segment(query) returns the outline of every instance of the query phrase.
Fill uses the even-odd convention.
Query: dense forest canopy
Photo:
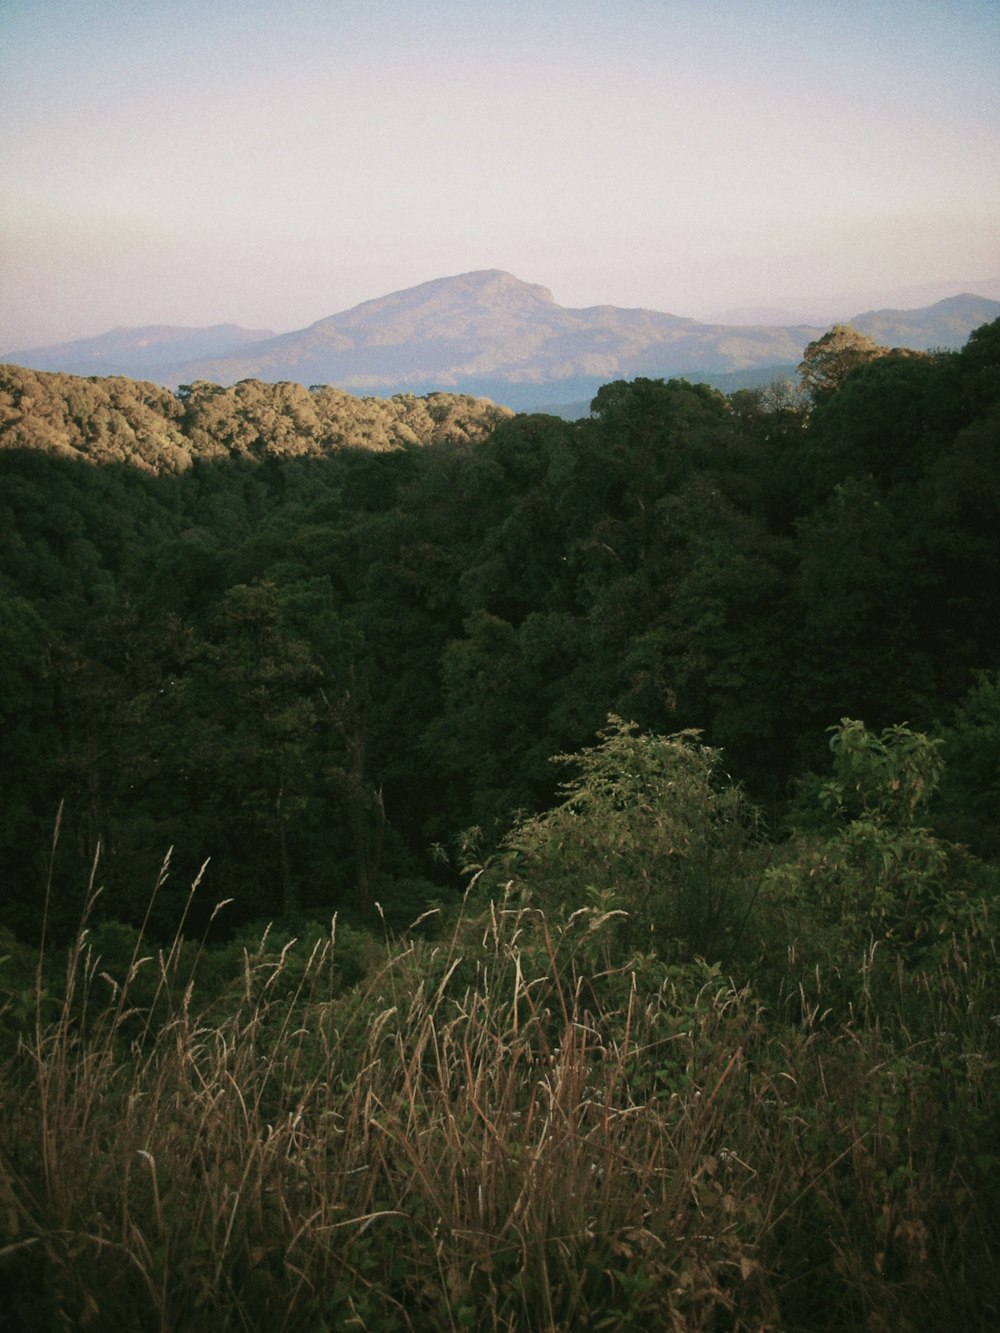
[[[105,913],[134,920],[167,849],[172,847],[176,893],[208,857],[213,898],[229,897],[232,922],[294,911],[370,913],[375,902],[402,917],[458,886],[459,844],[495,845],[517,815],[545,810],[560,778],[549,757],[581,748],[614,713],[660,734],[695,727],[777,818],[796,778],[824,764],[826,727],[851,715],[878,729],[903,721],[949,735],[957,763],[936,811],[943,829],[992,854],[997,838],[983,812],[997,781],[992,685],[1000,660],[995,590],[1000,584],[1000,323],[981,327],[960,353],[897,353],[841,328],[807,349],[800,392],[742,390],[727,397],[700,384],[644,379],[605,385],[582,421],[512,414],[485,401],[447,395],[358,400],[333,388],[245,381],[227,390],[201,381],[172,394],[151,384],[4,369],[0,377],[3,792],[0,846],[9,924],[29,935],[38,928],[39,890],[56,810],[64,804],[55,875],[69,902],[100,848]]]

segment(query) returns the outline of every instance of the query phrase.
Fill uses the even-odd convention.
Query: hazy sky
[[[102,332],[116,325],[238,323],[252,328],[293,329],[391,291],[471,269],[500,268],[550,288],[561,305],[635,305],[700,317],[750,304],[849,313],[910,291],[918,305],[974,280],[983,294],[1000,296],[1000,2],[993,0],[284,0],[0,0],[0,347],[8,350]]]

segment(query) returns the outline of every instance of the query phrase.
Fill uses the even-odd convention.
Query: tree
[[[504,878],[524,886],[546,910],[574,913],[582,907],[600,904],[623,915],[618,929],[624,944],[686,961],[702,956],[707,962],[728,961],[744,946],[760,868],[756,813],[722,768],[722,752],[703,745],[694,730],[667,736],[641,733],[636,725],[612,715],[599,735],[599,743],[574,755],[555,755],[555,762],[572,765],[578,773],[561,786],[563,800],[553,810],[519,823],[506,841],[511,857],[499,866]]]
[[[38,885],[45,881],[37,858],[50,840],[59,798],[48,790],[46,778],[51,755],[58,751],[60,739],[54,723],[54,676],[52,665],[55,635],[26,599],[0,594],[0,882],[5,883],[5,924],[34,934],[40,909]]]
[[[932,666],[914,614],[921,589],[921,563],[903,521],[886,502],[871,477],[850,477],[836,487],[829,499],[798,523],[794,551],[797,564],[790,591],[790,661],[787,700],[804,740],[821,726],[824,718],[846,708],[866,715],[878,725],[886,725],[903,710],[911,717],[924,714],[935,683]]]
[[[944,774],[940,742],[901,723],[875,733],[858,720],[844,717],[838,726],[829,729],[833,769],[831,779],[803,787],[822,812],[817,837],[795,842],[796,857],[768,873],[769,886],[803,924],[794,948],[809,974],[817,958],[824,962],[828,982],[839,973],[843,998],[857,1004],[858,964],[866,956],[873,965],[876,944],[883,956],[913,960],[924,950],[949,937],[968,920],[966,864],[956,850],[934,836],[921,822]]]
[[[787,607],[787,589],[793,553],[788,539],[772,536],[758,519],[739,510],[707,477],[699,476],[657,505],[655,536],[643,566],[642,624],[632,638],[628,653],[635,677],[660,681],[660,696],[669,696],[674,706],[673,725],[690,723],[704,728],[711,743],[724,746],[731,762],[735,756],[759,772],[786,743],[788,649],[793,625]],[[632,717],[639,698],[627,700]],[[654,726],[667,719],[652,714]]]
[[[905,353],[893,350],[855,368],[835,393],[828,393],[811,416],[808,456],[818,480],[836,484],[847,476],[872,476],[887,493],[893,486],[913,487],[954,430],[950,386],[943,381],[948,368],[927,353]],[[944,353],[945,360],[953,360],[953,354]]]
[[[1000,828],[997,821],[997,811],[1000,807],[1000,672],[978,672],[975,682],[957,708],[950,726],[944,732],[944,750],[947,766],[941,786],[941,800],[935,812],[935,823],[947,836],[970,846],[977,856],[1000,858]]]
[[[467,619],[463,638],[450,641],[442,656],[442,701],[439,715],[427,730],[424,747],[432,765],[455,785],[463,820],[485,826],[498,819],[505,826],[518,810],[535,809],[551,796],[553,784],[548,756],[600,722],[600,713],[581,728],[579,713],[595,706],[573,687],[572,675],[588,651],[586,627],[567,613],[532,613],[517,627],[501,618],[479,610]]]
[[[878,344],[849,325],[837,324],[820,338],[808,344],[798,370],[801,387],[816,404],[837,390],[849,372],[887,354],[888,349]]]

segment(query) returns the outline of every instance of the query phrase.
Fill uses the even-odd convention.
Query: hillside
[[[549,290],[495,269],[438,279],[372,300],[293,332],[254,340],[235,329],[230,347],[193,349],[196,330],[161,330],[162,338],[137,337],[123,345],[125,331],[56,348],[7,354],[6,360],[40,369],[60,369],[74,374],[137,374],[172,387],[202,379],[230,386],[243,379],[335,385],[352,393],[386,395],[444,390],[489,397],[516,409],[589,400],[602,383],[618,378],[680,375],[697,378],[755,372],[764,367],[791,367],[800,359],[805,345],[823,333],[821,327],[711,324],[649,309],[626,309],[605,305],[573,310],[557,304]],[[971,329],[1000,315],[1000,303],[965,294],[920,310],[868,312],[851,322],[883,343],[917,349],[961,346]]]
[[[935,348],[956,349],[963,345],[970,332],[969,318],[973,319],[974,324],[995,319],[1000,311],[1000,303],[968,293],[941,300],[921,310],[883,309],[864,313],[850,321],[856,329],[880,343],[922,350]]]
[[[961,351],[924,354],[833,341],[815,394],[721,393],[702,384],[645,377],[603,385],[586,417],[572,422],[454,395],[355,400],[337,389],[255,381],[185,388],[0,368],[0,479],[0,1329],[145,1329],[519,1333],[596,1328],[866,1330],[996,1328],[1000,1227],[996,1077],[1000,1064],[1000,622],[1000,388],[1000,320],[975,331]]]
[[[334,382],[361,390],[387,392],[405,385],[418,389],[435,386],[507,397],[528,394],[533,386],[585,380],[598,384],[623,375],[671,373],[682,370],[727,370],[761,362],[795,361],[815,330],[729,329],[654,311],[603,306],[577,310],[557,306],[548,289],[525,283],[497,270],[438,280],[376,300],[233,355],[183,367],[188,375],[229,382],[247,375],[270,379],[286,377],[306,382]]]
[[[274,911],[286,880],[302,900],[358,902],[356,858],[390,880],[383,903],[437,872],[426,849],[474,826],[491,831],[552,798],[552,755],[579,749],[612,713],[663,733],[691,726],[727,751],[728,771],[773,794],[821,755],[824,729],[847,713],[875,726],[940,724],[982,672],[1000,665],[995,609],[998,505],[996,368],[998,324],[979,330],[959,354],[878,356],[817,402],[752,392],[728,398],[704,385],[642,378],[606,384],[583,420],[512,414],[486,401],[456,395],[355,399],[336,389],[246,380],[229,389],[201,381],[176,396],[151,383],[0,368],[0,587],[6,735],[0,865],[37,906],[32,859],[62,798],[79,847],[88,847],[87,819],[107,851],[106,878],[128,896],[148,880],[141,867],[170,844],[189,867],[212,853],[215,880],[250,913]],[[960,830],[961,841],[994,837],[992,817]],[[322,813],[334,777],[343,824]],[[92,737],[114,737],[98,755]]]
[[[360,399],[329,386],[310,390],[293,383],[270,384],[250,379],[228,389],[203,382],[177,396],[154,384],[117,377],[83,379],[72,375],[30,371],[14,365],[0,365],[0,450],[28,448],[87,463],[128,463],[154,474],[184,472],[196,462],[246,460],[322,458],[347,448],[379,453],[417,445],[468,443],[484,439],[511,412],[486,400],[451,394]]]
[[[162,325],[133,328],[122,327],[94,337],[29,350],[13,351],[0,359],[42,371],[59,371],[81,375],[122,375],[134,379],[159,378],[162,367],[197,357],[215,357],[235,354],[241,347],[272,338],[274,334],[267,330],[249,330],[230,323],[203,328]]]

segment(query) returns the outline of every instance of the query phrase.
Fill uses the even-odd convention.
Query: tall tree
[[[849,325],[837,324],[818,339],[808,344],[798,370],[801,388],[817,404],[837,390],[851,371],[884,355],[888,350]]]

